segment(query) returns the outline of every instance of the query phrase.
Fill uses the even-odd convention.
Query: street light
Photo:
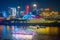
[[[35,11],[37,7],[37,4],[33,4],[33,11]]]
[[[19,9],[20,9],[20,6],[16,7]]]
[[[20,16],[20,6],[17,6],[17,14],[19,18]]]
[[[33,7],[37,7],[37,4],[33,4]]]

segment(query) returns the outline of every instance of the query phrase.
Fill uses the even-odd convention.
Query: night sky
[[[37,4],[38,8],[48,8],[46,7],[51,8],[58,11],[60,10],[60,1],[58,0],[0,0],[0,11],[3,10],[7,9],[9,7],[15,7],[19,5],[20,5],[23,10],[25,8],[25,4],[26,6],[28,4],[32,9],[32,4],[35,3]]]

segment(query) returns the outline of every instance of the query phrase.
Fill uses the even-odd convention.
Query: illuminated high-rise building
[[[14,19],[16,16],[16,8],[9,8],[9,16],[13,17]]]
[[[30,13],[29,12],[29,5],[26,5],[26,14]]]
[[[20,16],[20,6],[17,6],[17,15],[16,13],[17,16],[16,17],[20,18],[21,14]]]
[[[7,16],[7,15],[6,11],[2,11],[2,14],[5,19]]]

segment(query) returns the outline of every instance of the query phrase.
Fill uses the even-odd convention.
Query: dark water
[[[1,29],[0,27],[0,39],[2,40],[11,38],[10,37],[9,35],[11,35],[11,31],[6,28],[8,27],[4,25],[0,25]]]
[[[20,26],[19,30],[17,28],[19,27],[15,26],[7,26],[4,25],[0,26],[1,27],[3,28],[0,28],[0,39],[2,40],[6,39],[4,40],[10,40],[8,39],[12,40],[12,39],[14,40],[16,40],[14,39],[16,38],[13,39],[13,38],[12,34],[13,29],[14,30],[18,30],[19,31],[14,31],[17,32],[22,30],[26,30],[28,28],[21,28]],[[28,33],[27,31],[29,30],[25,31]],[[32,31],[31,30],[31,32],[32,32]]]
[[[1,25],[0,28],[0,39],[3,40],[11,40],[12,39],[12,35],[11,32],[13,28],[14,30],[14,26],[8,26],[10,27],[3,25]],[[59,39],[58,35],[48,35],[38,34],[37,33],[36,37],[36,39],[34,35],[34,40],[60,40],[60,37]],[[14,38],[13,40],[15,40]],[[15,26],[15,28],[16,28],[16,27]]]

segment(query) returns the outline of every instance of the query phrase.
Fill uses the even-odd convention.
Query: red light
[[[36,16],[36,18],[43,18],[40,16]]]
[[[29,12],[29,7],[30,6],[26,5],[26,14],[30,13]]]

